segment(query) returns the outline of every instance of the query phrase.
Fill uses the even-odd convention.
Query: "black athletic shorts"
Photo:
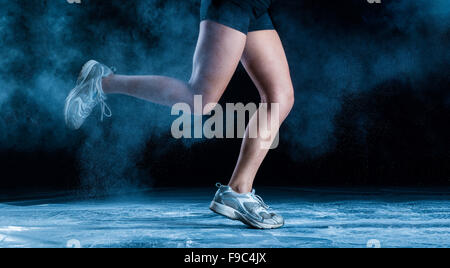
[[[232,28],[246,34],[249,32],[263,30],[273,30],[274,26],[272,19],[269,13],[269,8],[274,0],[202,0],[200,16],[201,21],[206,20],[210,20]]]

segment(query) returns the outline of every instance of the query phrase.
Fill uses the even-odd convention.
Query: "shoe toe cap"
[[[284,224],[284,218],[280,215],[273,213],[271,213],[271,217],[272,215],[271,219],[275,222],[277,223],[275,224]]]

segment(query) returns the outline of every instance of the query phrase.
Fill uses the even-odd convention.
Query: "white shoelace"
[[[103,99],[101,101],[100,99],[101,115],[101,120],[103,123],[104,117],[108,117],[108,118],[112,117],[112,112],[110,108]]]
[[[98,101],[100,105],[101,111],[101,120],[103,123],[104,117],[108,117],[108,118],[112,117],[112,112],[109,106],[105,103],[106,98],[105,94],[102,89],[102,84],[101,82],[104,75],[104,73],[102,73],[102,75],[100,79],[96,82],[98,83],[96,88],[98,89],[97,95],[98,97]],[[102,67],[102,72],[104,72],[104,70]]]
[[[267,209],[271,208],[263,201],[262,197],[259,197],[261,196],[255,194],[255,190],[253,190],[251,194],[256,200],[257,201],[266,209]]]

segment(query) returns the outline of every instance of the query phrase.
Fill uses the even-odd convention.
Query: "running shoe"
[[[71,91],[66,99],[64,112],[66,125],[73,129],[79,129],[87,118],[92,112],[95,107],[100,104],[101,110],[101,120],[103,121],[104,117],[111,117],[112,115],[111,111],[106,102],[106,96],[102,88],[102,78],[113,74],[112,70],[104,65],[92,60],[90,60],[83,66],[77,81],[75,88]]]
[[[269,211],[270,207],[266,205],[261,197],[255,194],[255,189],[251,193],[241,194],[234,192],[231,187],[222,185],[219,183],[215,185],[219,188],[209,208],[214,212],[233,220],[238,220],[251,227],[261,229],[273,229],[282,227],[284,225],[284,221],[283,217],[273,212]]]

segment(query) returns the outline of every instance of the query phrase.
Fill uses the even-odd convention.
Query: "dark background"
[[[226,182],[232,173],[238,154],[241,140],[174,140],[170,135],[171,117],[169,108],[122,96],[111,96],[108,101],[115,116],[101,124],[97,110],[80,131],[73,132],[65,128],[62,114],[65,97],[73,85],[81,64],[92,58],[114,67],[122,74],[163,74],[187,80],[198,31],[199,1],[153,0],[119,1],[83,0],[81,6],[64,1],[26,0],[0,1],[0,136],[0,192],[12,195],[30,190],[83,190],[95,195],[150,186],[211,186],[217,181]],[[281,146],[270,153],[257,177],[257,185],[278,186],[450,186],[450,174],[450,5],[447,1],[383,0],[383,4],[369,4],[364,0],[302,0],[294,1],[280,0],[273,6],[272,15],[286,49],[296,90],[296,107],[280,132]],[[258,102],[258,93],[240,66],[221,102]]]

